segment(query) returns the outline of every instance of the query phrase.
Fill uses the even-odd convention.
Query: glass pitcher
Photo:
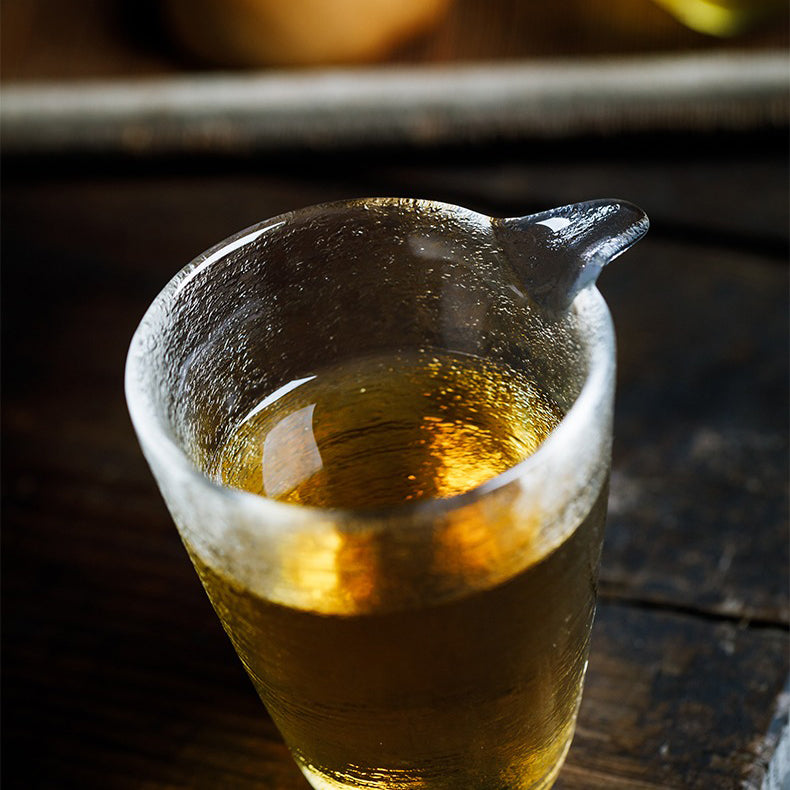
[[[139,441],[204,587],[248,674],[306,778],[316,788],[478,789],[550,787],[572,740],[587,661],[609,478],[615,365],[613,328],[607,308],[594,284],[601,267],[645,233],[648,220],[640,210],[622,201],[592,201],[516,219],[494,219],[457,206],[412,199],[364,199],[311,207],[260,223],[216,245],[178,273],[155,299],[132,339],[126,370],[126,398]],[[543,404],[548,427],[529,452],[497,455],[500,441],[519,439],[536,403]],[[422,405],[404,410],[393,393],[394,382]]]

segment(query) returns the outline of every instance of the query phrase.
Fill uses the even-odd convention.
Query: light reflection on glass
[[[263,490],[266,495],[273,498],[280,498],[322,469],[323,463],[320,452],[313,433],[312,422],[316,404],[313,403],[289,414],[278,422],[264,438],[261,461]]]

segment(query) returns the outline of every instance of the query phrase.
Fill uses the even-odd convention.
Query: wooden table
[[[3,203],[3,770],[6,788],[264,788],[290,790],[307,787],[255,694],[207,602],[137,446],[124,405],[122,377],[126,347],[147,304],[175,271],[212,243],[260,219],[303,205],[350,196],[411,195],[446,200],[500,215],[525,213],[581,199],[617,195],[642,205],[653,220],[650,236],[604,273],[601,284],[615,319],[619,341],[619,383],[609,524],[588,678],[576,738],[557,785],[560,789],[759,788],[787,717],[788,635],[788,277],[788,168],[785,134],[752,132],[744,135],[583,140],[572,144],[420,151],[406,149],[228,160],[155,161],[14,159],[5,163]]]

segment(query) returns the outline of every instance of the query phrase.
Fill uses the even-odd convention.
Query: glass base
[[[300,769],[314,790],[445,790],[458,787],[456,780],[440,779],[410,778],[402,776],[383,776],[384,771],[376,771],[377,777],[372,774],[369,778],[344,781],[336,779],[321,772],[312,766],[298,763]],[[517,780],[513,783],[494,779],[492,784],[474,784],[474,790],[548,790],[553,786],[566,759],[573,737],[572,731],[559,757],[546,775],[536,781],[531,781],[528,785]],[[465,790],[473,790],[470,786]]]

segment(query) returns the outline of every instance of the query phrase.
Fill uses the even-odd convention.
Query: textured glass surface
[[[607,491],[614,382],[614,346],[609,312],[593,284],[600,268],[646,230],[645,215],[627,204],[601,200],[515,220],[495,220],[458,207],[417,200],[371,199],[317,206],[261,223],[216,246],[180,272],[157,297],[134,336],[127,366],[127,399],[140,442],[201,579],[248,672],[306,776],[316,788],[525,788],[550,786],[570,742],[586,663]],[[362,390],[376,386],[375,360],[388,360],[389,376],[413,359],[433,359],[443,367],[441,397],[457,390],[468,406],[511,415],[511,428],[496,430],[518,441],[533,385],[555,418],[536,444],[468,482],[412,497],[395,495],[373,474],[346,504],[285,497],[299,479],[319,473],[327,457],[315,408],[338,414],[329,396],[310,397],[312,380],[328,369],[346,371]],[[223,487],[216,460],[247,419],[285,397],[290,410],[252,451],[275,458],[244,491]],[[497,454],[467,418],[459,436],[460,417],[432,426],[438,458],[464,453],[443,465],[445,476]],[[387,427],[386,439],[408,434],[407,418],[383,399],[374,425]],[[365,454],[375,442],[348,445]],[[417,475],[404,468],[401,482]]]

